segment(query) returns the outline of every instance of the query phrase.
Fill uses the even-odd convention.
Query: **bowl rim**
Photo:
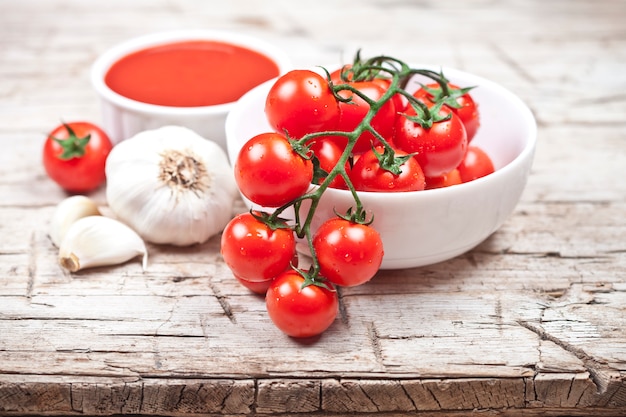
[[[425,64],[409,64],[413,67],[427,68],[437,71],[443,71],[447,78],[455,79],[458,75],[472,80],[472,85],[483,86],[488,85],[490,89],[494,90],[500,95],[504,96],[517,107],[524,124],[528,127],[524,147],[512,160],[489,175],[465,183],[457,184],[453,186],[415,191],[397,192],[384,192],[358,191],[359,196],[367,198],[377,198],[383,196],[392,203],[398,200],[404,200],[408,197],[429,198],[462,191],[469,192],[476,188],[480,188],[484,184],[510,174],[510,172],[517,169],[527,161],[533,159],[537,140],[537,122],[532,112],[526,103],[516,94],[499,84],[481,76],[451,67]],[[225,126],[227,148],[232,146],[233,131],[237,124],[236,118],[238,115],[237,108],[241,108],[246,103],[252,100],[265,89],[269,89],[269,85],[275,82],[276,77],[255,87],[241,97],[227,116]],[[336,193],[340,195],[348,195],[352,193],[348,190],[333,188],[329,188],[324,192]]]
[[[181,30],[161,31],[138,36],[121,42],[104,51],[92,64],[90,74],[91,82],[97,93],[103,98],[117,106],[139,113],[160,115],[186,116],[216,114],[223,114],[229,112],[237,101],[215,105],[190,107],[178,107],[150,104],[131,99],[115,92],[106,85],[104,77],[108,70],[116,61],[129,54],[146,48],[189,40],[209,40],[218,41],[248,48],[264,55],[276,63],[281,74],[289,70],[292,66],[291,61],[286,52],[275,45],[257,37],[232,31],[207,29],[185,29]]]

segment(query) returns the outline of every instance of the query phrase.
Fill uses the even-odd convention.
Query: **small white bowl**
[[[104,129],[115,144],[143,130],[153,129],[166,125],[180,125],[191,129],[205,138],[213,140],[226,150],[224,126],[226,116],[235,103],[195,107],[172,107],[143,103],[120,95],[106,85],[105,76],[113,64],[125,56],[147,48],[183,41],[196,40],[218,41],[243,47],[265,55],[276,63],[281,75],[291,68],[291,62],[287,54],[276,46],[256,38],[232,32],[209,30],[181,30],[183,31],[162,32],[151,34],[128,40],[110,49],[97,58],[91,69],[91,82],[100,98]]]
[[[385,252],[381,269],[393,269],[417,267],[448,260],[468,251],[483,241],[501,226],[514,210],[524,189],[533,159],[536,141],[536,122],[529,108],[514,94],[492,81],[451,68],[443,68],[444,74],[451,82],[460,86],[477,86],[471,93],[479,108],[481,125],[471,143],[486,151],[493,160],[496,172],[468,183],[424,191],[391,193],[358,192],[365,209],[375,214],[373,225],[381,234]],[[233,163],[244,143],[256,134],[271,131],[263,110],[266,95],[274,81],[269,81],[250,91],[240,99],[227,118],[226,125],[227,146],[229,157]],[[317,208],[311,227],[314,232],[323,221],[334,216],[334,210],[340,213],[355,205],[349,191],[329,188],[324,193]],[[419,78],[414,78],[407,89],[417,89]],[[426,68],[439,71],[440,67],[413,65],[414,68]],[[306,254],[306,248],[301,245],[299,250]]]

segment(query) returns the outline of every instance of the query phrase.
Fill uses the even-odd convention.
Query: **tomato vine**
[[[396,156],[393,148],[389,142],[372,127],[372,120],[381,108],[396,94],[402,95],[416,112],[417,116],[406,116],[412,121],[421,125],[425,128],[429,128],[435,123],[449,119],[451,115],[439,116],[439,109],[444,105],[456,105],[455,99],[461,94],[465,94],[469,89],[458,90],[454,93],[448,86],[449,82],[442,73],[426,69],[416,69],[397,59],[382,55],[363,61],[358,52],[352,65],[341,69],[341,79],[345,82],[337,84],[333,82],[327,69],[322,68],[335,98],[340,102],[351,102],[353,98],[340,96],[338,92],[347,91],[360,98],[369,105],[369,110],[355,129],[350,132],[338,131],[324,131],[308,133],[298,139],[289,138],[289,131],[286,135],[294,150],[304,158],[311,159],[316,157],[310,151],[308,144],[318,138],[333,136],[341,136],[347,138],[347,145],[333,169],[326,173],[321,183],[313,190],[275,209],[273,213],[264,220],[269,224],[275,224],[285,210],[293,206],[295,214],[295,224],[292,229],[300,239],[305,238],[312,258],[312,266],[308,272],[300,271],[305,279],[304,286],[313,284],[324,286],[324,281],[319,279],[320,267],[313,243],[311,228],[314,214],[323,194],[337,176],[343,177],[356,205],[345,213],[335,213],[339,216],[356,224],[370,225],[374,217],[368,217],[357,191],[346,171],[345,166],[352,156],[354,147],[361,134],[366,131],[371,132],[384,148],[383,154],[377,153],[381,168],[397,175],[400,171],[400,165],[413,155]],[[435,81],[442,89],[435,97],[435,104],[430,108],[405,89],[409,80],[416,75],[421,75]],[[349,83],[355,81],[368,81],[375,78],[385,78],[389,80],[389,86],[384,94],[377,100],[373,100]],[[305,199],[311,202],[305,218],[301,219],[300,210]]]
[[[294,70],[278,78],[269,90],[265,103],[265,115],[273,131],[261,133],[249,139],[241,149],[234,165],[235,177],[241,193],[255,205],[269,210],[253,209],[230,222],[222,236],[222,255],[236,278],[254,292],[265,292],[266,307],[273,322],[288,335],[302,337],[318,334],[327,328],[337,314],[338,297],[335,287],[360,285],[372,278],[381,266],[384,254],[382,238],[373,225],[374,216],[366,210],[359,194],[363,191],[401,192],[422,190],[454,183],[453,178],[460,178],[460,165],[468,178],[486,174],[472,163],[462,164],[469,141],[461,111],[475,130],[478,124],[476,107],[468,94],[469,89],[452,85],[442,72],[412,67],[400,60],[384,55],[363,60],[358,52],[352,63],[330,73],[325,67],[318,71]],[[313,230],[312,226],[323,195],[330,187],[345,189],[355,202],[344,212],[338,212]],[[306,241],[311,259],[310,268],[299,267],[295,246],[296,237]],[[416,75],[429,81],[415,92],[407,91]],[[293,208],[293,219],[287,220],[286,212]]]

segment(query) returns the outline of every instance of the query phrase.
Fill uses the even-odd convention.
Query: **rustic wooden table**
[[[91,2],[75,0],[6,0],[0,3],[0,374],[0,415],[319,415],[423,413],[430,416],[503,415],[626,415],[626,129],[626,2],[618,0],[497,1],[323,1],[307,2],[238,0],[218,2],[150,0]],[[218,237],[199,247],[184,249],[150,246],[150,271],[142,274],[139,263],[69,274],[56,265],[56,252],[47,235],[51,212],[65,194],[45,176],[40,159],[44,134],[61,120],[100,120],[99,104],[89,81],[89,67],[100,53],[124,39],[151,32],[183,28],[214,28],[234,30],[264,38],[287,50],[298,67],[349,60],[359,47],[367,54],[387,53],[409,61],[456,67],[492,79],[526,100],[538,120],[539,134],[535,163],[520,204],[504,226],[474,250],[451,261],[416,269],[382,272],[366,285],[341,291],[341,315],[321,338],[303,343],[284,336],[269,322],[262,300],[236,283],[220,258]],[[91,196],[106,205],[102,189]]]

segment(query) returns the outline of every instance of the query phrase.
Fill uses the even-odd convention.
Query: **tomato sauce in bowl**
[[[143,130],[154,129],[167,125],[178,125],[186,127],[226,148],[224,123],[228,113],[241,96],[251,89],[292,69],[291,61],[287,53],[277,46],[257,38],[235,32],[193,29],[154,33],[127,40],[105,51],[93,64],[91,70],[91,81],[101,103],[102,125],[113,142],[117,143]]]
[[[245,47],[218,41],[200,40],[187,40],[151,47],[126,55],[113,64],[105,75],[105,82],[109,88],[122,96],[145,103],[163,106],[182,107],[200,107],[234,102],[252,88],[279,75],[278,65],[269,57]]]

